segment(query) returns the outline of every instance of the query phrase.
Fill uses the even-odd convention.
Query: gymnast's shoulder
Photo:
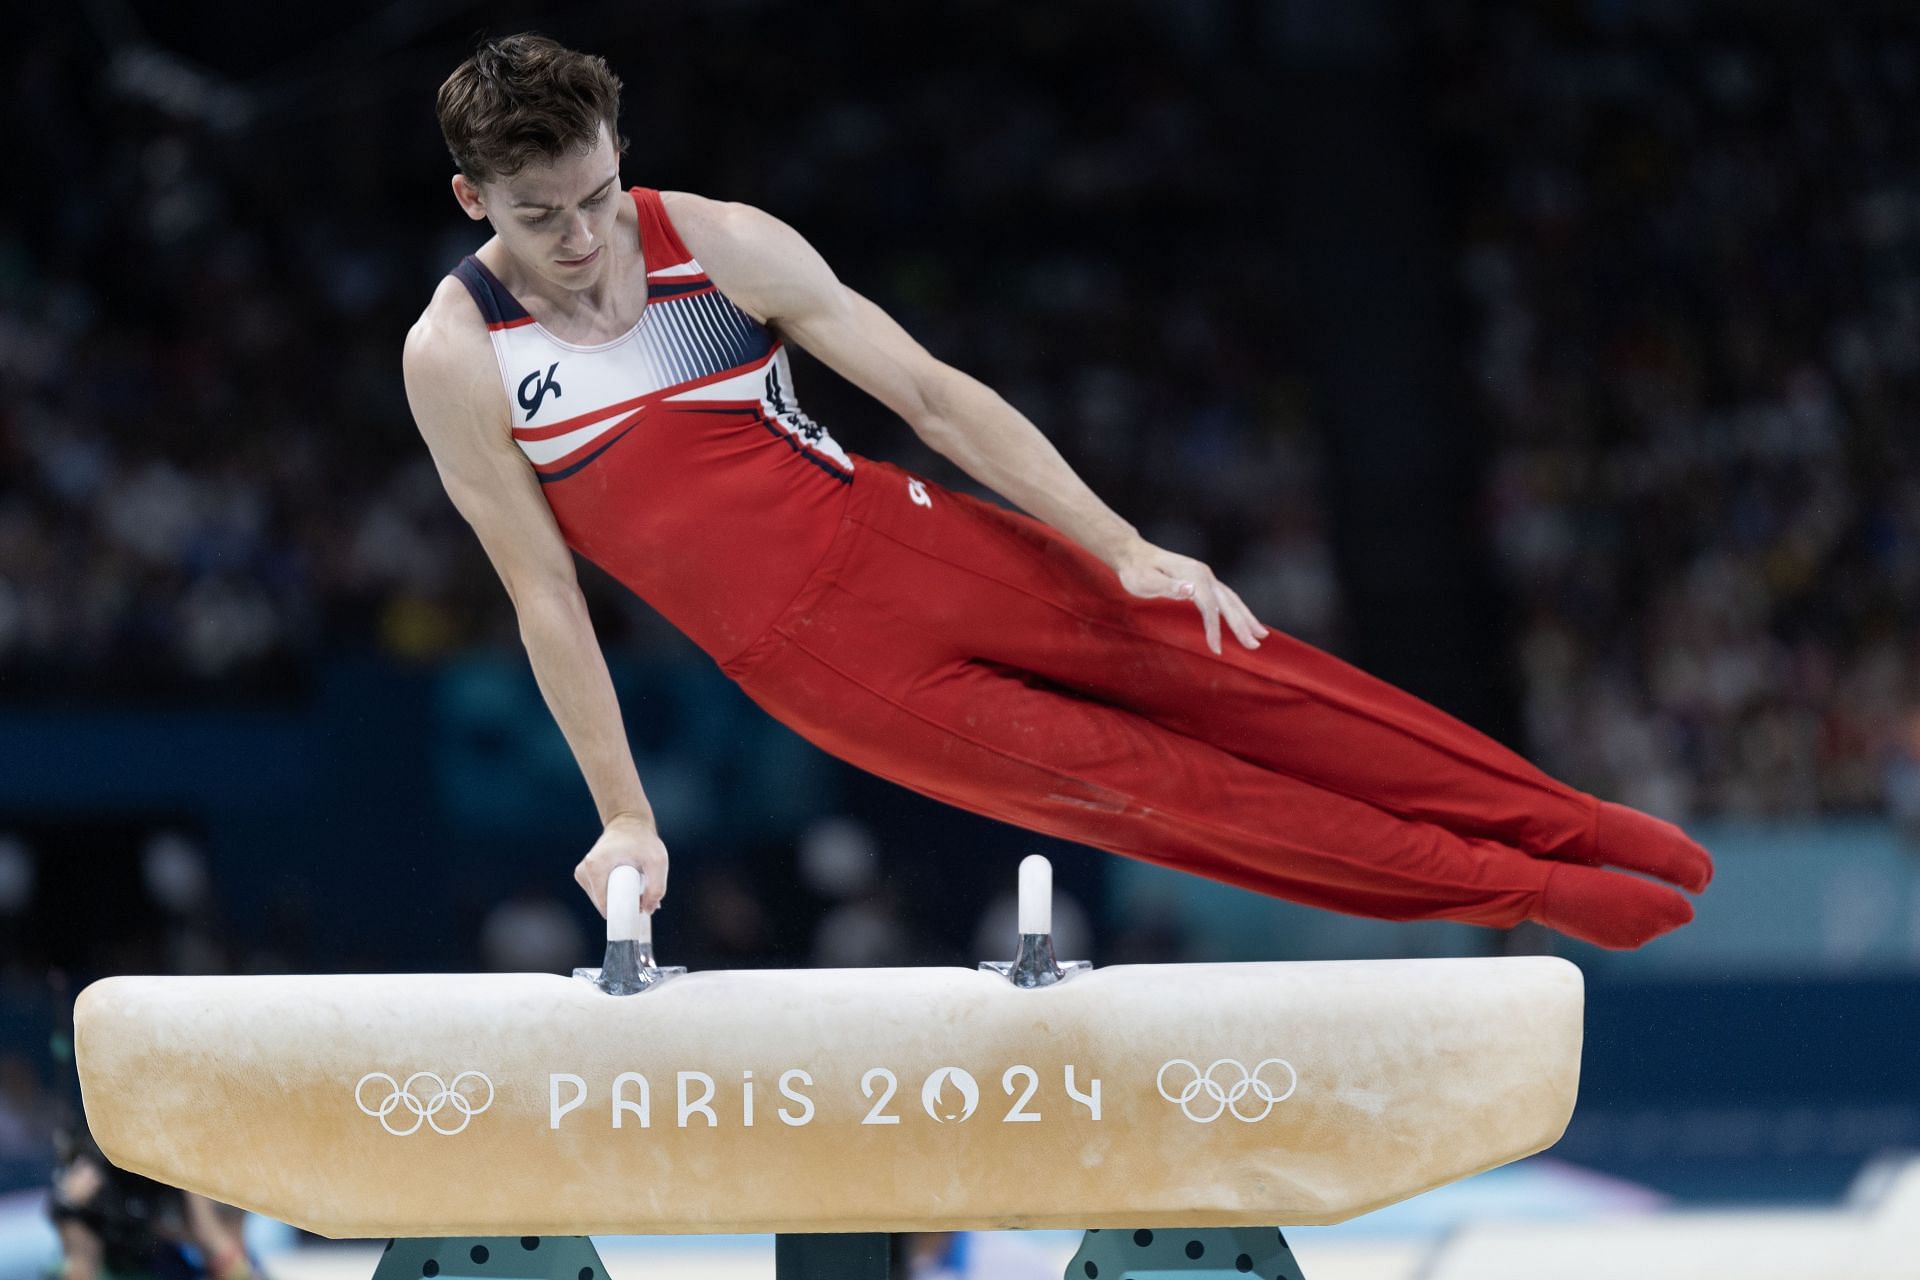
[[[427,305],[408,331],[403,344],[402,369],[406,392],[417,423],[430,440],[452,426],[480,419],[497,423],[503,436],[508,425],[504,396],[499,387],[486,322],[458,278],[450,274],[441,279]]]
[[[815,249],[789,224],[769,212],[744,202],[718,200],[688,192],[660,191],[661,204],[684,246],[716,285],[731,301],[762,323],[804,308],[836,284],[835,277]]]
[[[466,285],[452,272],[441,277],[427,303],[407,333],[403,349],[409,361],[417,355],[437,356],[446,353],[468,356],[490,352],[487,322]]]

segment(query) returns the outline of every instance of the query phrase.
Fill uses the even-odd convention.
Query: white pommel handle
[[[1019,870],[1019,931],[1022,936],[1051,934],[1052,878],[1050,861],[1042,855],[1030,855],[1021,862]]]
[[[639,904],[643,875],[638,868],[630,865],[615,866],[610,874],[607,889],[608,942],[631,941],[651,943],[651,914],[642,914]]]

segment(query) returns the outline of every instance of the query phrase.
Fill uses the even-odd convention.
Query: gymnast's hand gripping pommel
[[[575,968],[573,977],[591,982],[600,990],[611,995],[630,995],[649,990],[667,979],[687,973],[684,967],[661,968],[656,964],[652,939],[651,914],[640,907],[643,873],[631,865],[621,865],[610,872],[607,888],[608,941],[602,968]]]

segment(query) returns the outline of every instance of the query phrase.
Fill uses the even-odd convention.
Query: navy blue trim
[[[640,424],[636,421],[620,431],[591,453],[560,472],[539,475],[542,484],[551,483],[569,477],[596,459],[615,443]]]
[[[469,254],[450,272],[469,290],[488,325],[499,325],[529,318],[529,314],[477,256]]]
[[[763,414],[756,413],[755,418],[772,433],[784,441],[803,458],[812,463],[843,484],[850,484],[852,479],[851,471],[844,471],[801,444],[792,432],[774,423]]]
[[[649,300],[669,298],[696,291],[714,288],[710,279],[702,279],[696,282],[688,283],[670,282],[649,284]]]

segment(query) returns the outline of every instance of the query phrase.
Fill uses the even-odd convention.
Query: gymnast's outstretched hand
[[[655,911],[663,901],[668,879],[669,855],[650,818],[621,814],[607,823],[600,838],[576,867],[574,876],[603,918],[607,916],[607,883],[613,869],[621,865],[633,865],[642,872],[641,911]]]
[[[1169,552],[1137,537],[1115,557],[1113,568],[1128,593],[1143,598],[1165,597],[1192,601],[1202,614],[1208,647],[1216,654],[1221,654],[1220,627],[1222,618],[1245,649],[1259,648],[1259,638],[1269,633],[1234,591],[1215,577],[1210,568],[1199,560]]]

